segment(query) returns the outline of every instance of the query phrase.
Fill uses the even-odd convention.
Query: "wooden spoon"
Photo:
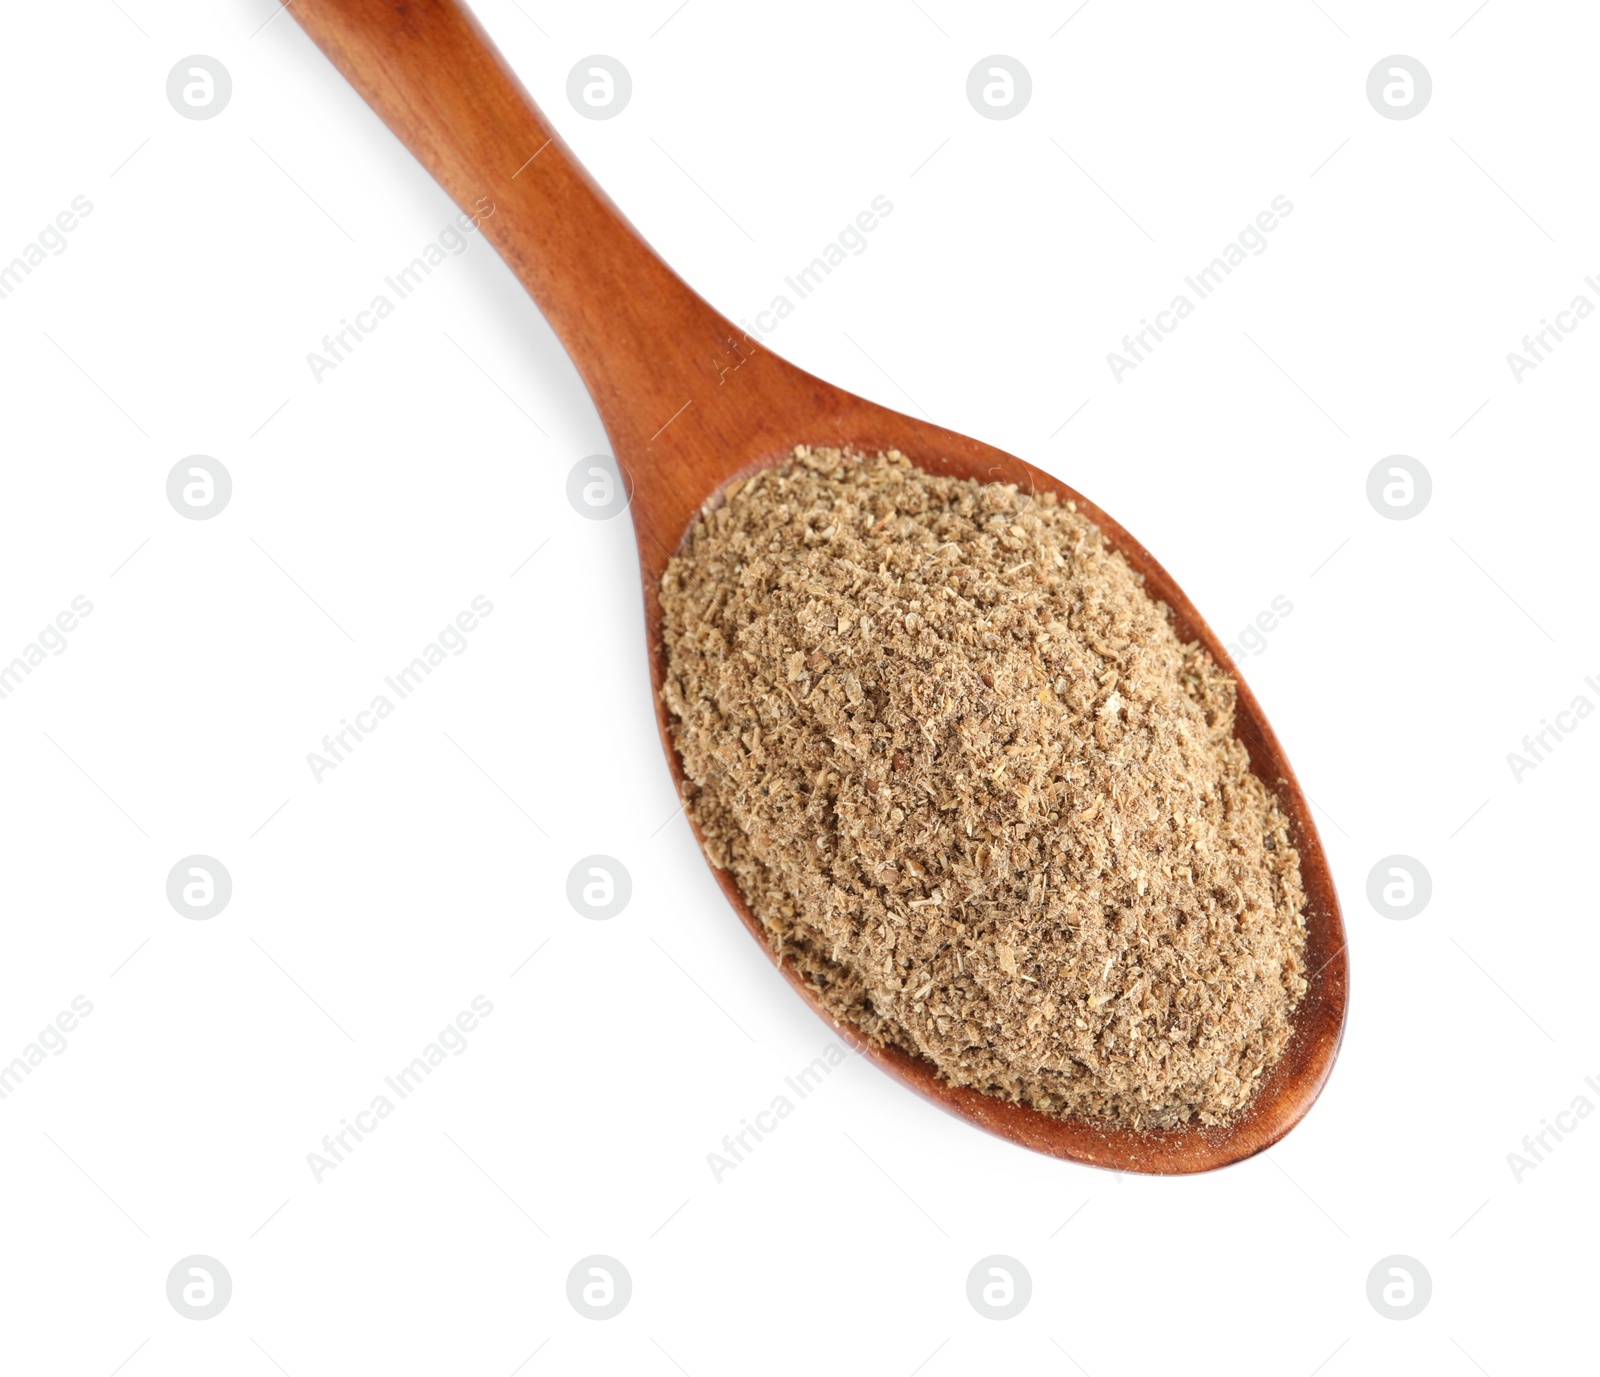
[[[902,451],[927,471],[1054,492],[1077,503],[1174,614],[1180,638],[1199,641],[1238,682],[1236,733],[1290,820],[1306,886],[1310,985],[1295,1015],[1295,1035],[1245,1115],[1227,1128],[1145,1133],[1056,1117],[944,1082],[928,1060],[871,1044],[846,1024],[838,1032],[888,1072],[949,1111],[1016,1143],[1074,1161],[1127,1171],[1170,1174],[1208,1170],[1243,1159],[1275,1143],[1306,1114],[1332,1070],[1348,1007],[1345,939],[1332,877],[1304,796],[1270,726],[1218,640],[1174,581],[1139,542],[1094,504],[1041,470],[988,445],[868,402],[803,372],[751,340],[688,287],[650,248],[577,162],[466,9],[454,0],[296,0],[290,12],[382,119],[479,226],[540,307],[575,363],[597,406],[628,486],[639,551],[657,718],[670,767],[680,787],[683,775],[660,694],[665,668],[658,589],[665,566],[700,508],[733,479],[783,460],[797,444]],[[727,871],[716,878],[751,933],[771,955],[767,938]],[[820,1015],[833,1022],[794,971],[778,963],[789,981]]]

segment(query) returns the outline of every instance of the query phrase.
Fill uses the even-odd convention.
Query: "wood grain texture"
[[[374,110],[463,209],[477,216],[487,199],[494,211],[479,226],[549,319],[592,394],[630,491],[642,576],[652,681],[662,742],[676,782],[683,778],[659,692],[666,672],[658,592],[662,572],[699,509],[729,481],[784,459],[796,444],[901,451],[929,471],[1055,493],[1078,504],[1175,614],[1179,637],[1199,641],[1239,683],[1236,733],[1249,752],[1253,770],[1275,791],[1291,825],[1307,893],[1309,988],[1294,1016],[1295,1035],[1247,1113],[1228,1128],[1145,1133],[1054,1117],[943,1082],[927,1060],[868,1044],[851,1027],[835,1024],[842,1036],[895,1077],[951,1112],[1022,1146],[1074,1161],[1127,1171],[1172,1174],[1209,1170],[1249,1157],[1276,1142],[1306,1115],[1328,1077],[1343,1033],[1349,999],[1345,935],[1329,866],[1305,799],[1277,737],[1219,641],[1178,586],[1143,546],[1090,500],[1022,460],[967,437],[870,403],[801,371],[754,342],[701,299],[654,253],[572,156],[465,8],[453,0],[298,0],[289,11]],[[745,926],[770,955],[765,935],[726,871],[716,877]],[[792,986],[832,1024],[795,972],[780,965]]]

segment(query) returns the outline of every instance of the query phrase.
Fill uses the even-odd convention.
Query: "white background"
[[[832,1040],[737,925],[675,808],[651,713],[631,530],[574,512],[565,477],[606,440],[577,377],[542,319],[478,235],[320,383],[305,356],[452,220],[454,208],[298,30],[265,1],[82,0],[10,11],[0,61],[6,156],[0,263],[82,194],[94,210],[0,305],[4,454],[0,661],[15,655],[78,594],[95,610],[0,706],[5,851],[0,1057],[14,1057],[77,995],[94,1011],[0,1106],[0,1367],[24,1373],[751,1373],[1162,1372],[1515,1374],[1590,1362],[1598,1124],[1589,1118],[1518,1182],[1506,1157],[1600,1076],[1593,1012],[1595,718],[1516,782],[1505,757],[1600,674],[1593,583],[1595,319],[1518,383],[1505,356],[1600,273],[1592,143],[1600,21],[1580,4],[1083,4],[629,2],[481,1],[481,18],[565,138],[671,264],[733,319],[749,318],[878,194],[894,213],[766,343],[824,378],[1013,450],[1090,494],[1152,547],[1228,641],[1281,594],[1294,610],[1243,664],[1318,808],[1350,927],[1353,1006],[1341,1061],[1312,1115],[1270,1154],[1200,1179],[1126,1178],[1029,1155],[941,1114],[853,1057],[720,1184],[706,1157]],[[319,784],[305,758],[478,594],[494,604],[469,643]],[[1105,356],[1280,194],[1295,210],[1145,364],[1116,381]],[[478,994],[494,1004],[468,1044],[320,1183],[306,1159]],[[228,467],[235,491],[216,520],[184,521],[164,496],[173,463],[200,452]],[[634,897],[609,923],[580,918],[564,897],[568,870],[594,852],[627,866]],[[1435,92],[1416,119],[1380,119],[1364,94],[1372,65],[1397,52],[1427,65]],[[219,917],[190,922],[166,901],[167,871],[193,852],[222,860],[235,888]],[[1016,119],[981,120],[964,96],[968,70],[992,53],[1028,67],[1033,100]],[[1367,904],[1367,872],[1392,852],[1420,859],[1434,880],[1426,911],[1395,923]],[[1367,503],[1368,470],[1396,452],[1422,461],[1435,488],[1421,517],[1391,522]],[[590,1253],[620,1259],[634,1281],[627,1310],[598,1324],[567,1303],[566,1274]],[[614,120],[583,120],[565,98],[568,71],[591,53],[626,64],[634,96]],[[1022,1262],[1034,1296],[1016,1320],[986,1320],[964,1298],[967,1271],[990,1253]],[[164,95],[168,71],[191,53],[223,62],[234,94],[214,120],[180,119]],[[1368,1304],[1367,1273],[1391,1253],[1421,1260],[1434,1281],[1428,1309],[1397,1323]],[[233,1300],[204,1323],[174,1313],[165,1278],[190,1253],[226,1264]]]

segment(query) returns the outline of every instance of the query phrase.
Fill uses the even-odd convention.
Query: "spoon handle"
[[[480,229],[530,293],[574,360],[618,449],[636,449],[655,415],[664,418],[704,384],[705,361],[723,355],[739,332],[695,293],[658,257],[578,162],[516,78],[468,9],[455,0],[297,0],[289,11],[356,90]]]

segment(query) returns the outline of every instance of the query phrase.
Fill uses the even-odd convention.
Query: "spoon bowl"
[[[874,1044],[824,1011],[798,973],[778,959],[728,871],[714,871],[732,907],[800,995],[850,1043],[900,1081],[958,1116],[1022,1146],[1077,1162],[1126,1171],[1173,1174],[1210,1170],[1245,1158],[1275,1143],[1307,1114],[1331,1071],[1346,1020],[1348,978],[1344,933],[1332,876],[1305,798],[1272,728],[1220,642],[1172,578],[1140,543],[1095,504],[1042,470],[989,445],[867,401],[806,373],[764,348],[699,297],[654,253],[572,156],[471,16],[456,0],[298,0],[290,12],[368,103],[461,207],[468,211],[538,304],[574,361],[597,406],[628,489],[640,560],[656,713],[669,766],[680,788],[684,777],[661,696],[666,670],[659,591],[663,572],[696,516],[729,482],[786,459],[799,444],[877,452],[896,449],[930,472],[1054,494],[1077,505],[1173,614],[1180,639],[1200,642],[1238,685],[1235,733],[1289,821],[1306,891],[1308,988],[1294,1014],[1294,1035],[1246,1111],[1229,1125],[1146,1132],[1050,1115],[943,1081],[929,1060]]]

